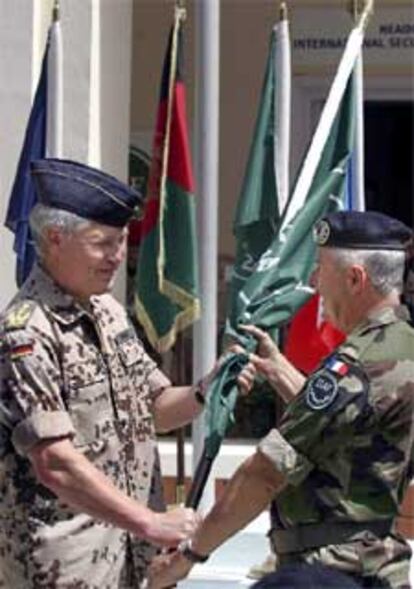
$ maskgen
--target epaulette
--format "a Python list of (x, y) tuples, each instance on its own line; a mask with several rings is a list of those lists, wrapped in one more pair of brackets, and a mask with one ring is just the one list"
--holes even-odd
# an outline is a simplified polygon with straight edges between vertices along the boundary
[(4, 325), (5, 331), (9, 331), (23, 329), (27, 324), (30, 318), (36, 307), (36, 302), (31, 300), (25, 300), (27, 301), (22, 301), (15, 304), (6, 312), (4, 320)]

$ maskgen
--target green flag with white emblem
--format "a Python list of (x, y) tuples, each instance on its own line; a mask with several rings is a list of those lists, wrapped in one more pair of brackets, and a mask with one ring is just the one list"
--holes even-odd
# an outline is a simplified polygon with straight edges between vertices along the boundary
[(246, 282), (254, 271), (260, 257), (275, 237), (279, 221), (288, 198), (289, 184), (290, 89), (291, 83), (290, 45), (288, 21), (284, 18), (273, 28), (270, 40), (270, 45), (256, 123), (245, 174), (235, 216), (233, 231), (237, 242), (236, 262), (234, 266), (230, 290), (228, 331), (236, 329), (239, 319), (237, 297)]
[(299, 173), (293, 192), (282, 216), (276, 237), (261, 257), (254, 272), (237, 297), (237, 314), (241, 323), (253, 323), (265, 329), (274, 329), (287, 322), (311, 295), (312, 291), (307, 284), (314, 266), (315, 250), (311, 228), (319, 218), (329, 212), (344, 208), (348, 166), (354, 144), (355, 108), (353, 71), (358, 57), (364, 33), (358, 26), (352, 32), (325, 105), (317, 128)]
[[(241, 324), (251, 323), (268, 330), (274, 330), (284, 324), (313, 293), (307, 283), (314, 266), (315, 250), (312, 229), (316, 221), (328, 212), (343, 208), (348, 164), (353, 147), (354, 123), (353, 70), (363, 41), (363, 26), (357, 26), (352, 31), (317, 127), (301, 168), (293, 191), (280, 219), (275, 236), (258, 260), (251, 268), (240, 290), (233, 299), (233, 317)], [(195, 506), (201, 494), (202, 480), (206, 480), (213, 459), (217, 453), (228, 426), (232, 421), (232, 414), (237, 397), (237, 377), (247, 360), (246, 354), (230, 354), (223, 363), (209, 390), (206, 417), (207, 434), (201, 461), (198, 465), (188, 503)], [(248, 350), (254, 350), (257, 341), (240, 332), (240, 338)], [(234, 333), (230, 323), (227, 331)]]
[(353, 145), (354, 121), (353, 77), (350, 78), (336, 117), (331, 127), (321, 154), (316, 172), (304, 199), (299, 207), (295, 200), (299, 193), (295, 191), (282, 219), (278, 233), (270, 246), (261, 257), (253, 274), (239, 295), (237, 302), (237, 310), (242, 323), (252, 323), (265, 329), (273, 329), (287, 322), (311, 295), (313, 291), (308, 284), (315, 260), (315, 246), (312, 233), (313, 226), (319, 218), (328, 213), (344, 208), (348, 165)]

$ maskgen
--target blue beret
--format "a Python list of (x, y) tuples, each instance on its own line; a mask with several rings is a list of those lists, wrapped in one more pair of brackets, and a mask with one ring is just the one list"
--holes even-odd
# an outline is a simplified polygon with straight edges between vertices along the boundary
[(77, 162), (66, 160), (48, 158), (31, 162), (31, 172), (34, 182), (39, 202), (47, 206), (65, 210), (92, 221), (107, 225), (119, 227), (125, 226), (134, 214), (139, 206), (143, 204), (143, 198), (141, 194), (116, 178), (101, 171)]
[(403, 223), (398, 220), (381, 213), (372, 211), (361, 212), (357, 211), (341, 211), (334, 213), (328, 214), (317, 222), (314, 227), (314, 240), (317, 245), (337, 248), (379, 250), (406, 250), (413, 237), (413, 231)]

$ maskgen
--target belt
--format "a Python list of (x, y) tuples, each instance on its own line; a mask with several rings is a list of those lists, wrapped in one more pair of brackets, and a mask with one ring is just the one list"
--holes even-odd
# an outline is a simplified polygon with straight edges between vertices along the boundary
[(273, 542), (276, 553), (281, 555), (290, 553), (301, 552), (306, 550), (328, 545), (345, 543), (351, 541), (353, 537), (364, 532), (370, 532), (381, 538), (387, 536), (393, 528), (393, 520), (381, 520), (362, 522), (339, 522), (307, 524), (284, 530), (277, 529), (271, 531), (270, 537)]

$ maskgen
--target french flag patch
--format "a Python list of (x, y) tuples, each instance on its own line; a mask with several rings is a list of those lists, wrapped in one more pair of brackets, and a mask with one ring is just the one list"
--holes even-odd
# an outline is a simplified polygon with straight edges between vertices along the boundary
[(349, 366), (344, 362), (335, 358), (330, 358), (326, 363), (325, 365), (330, 371), (334, 373), (342, 376), (346, 375), (349, 370)]

